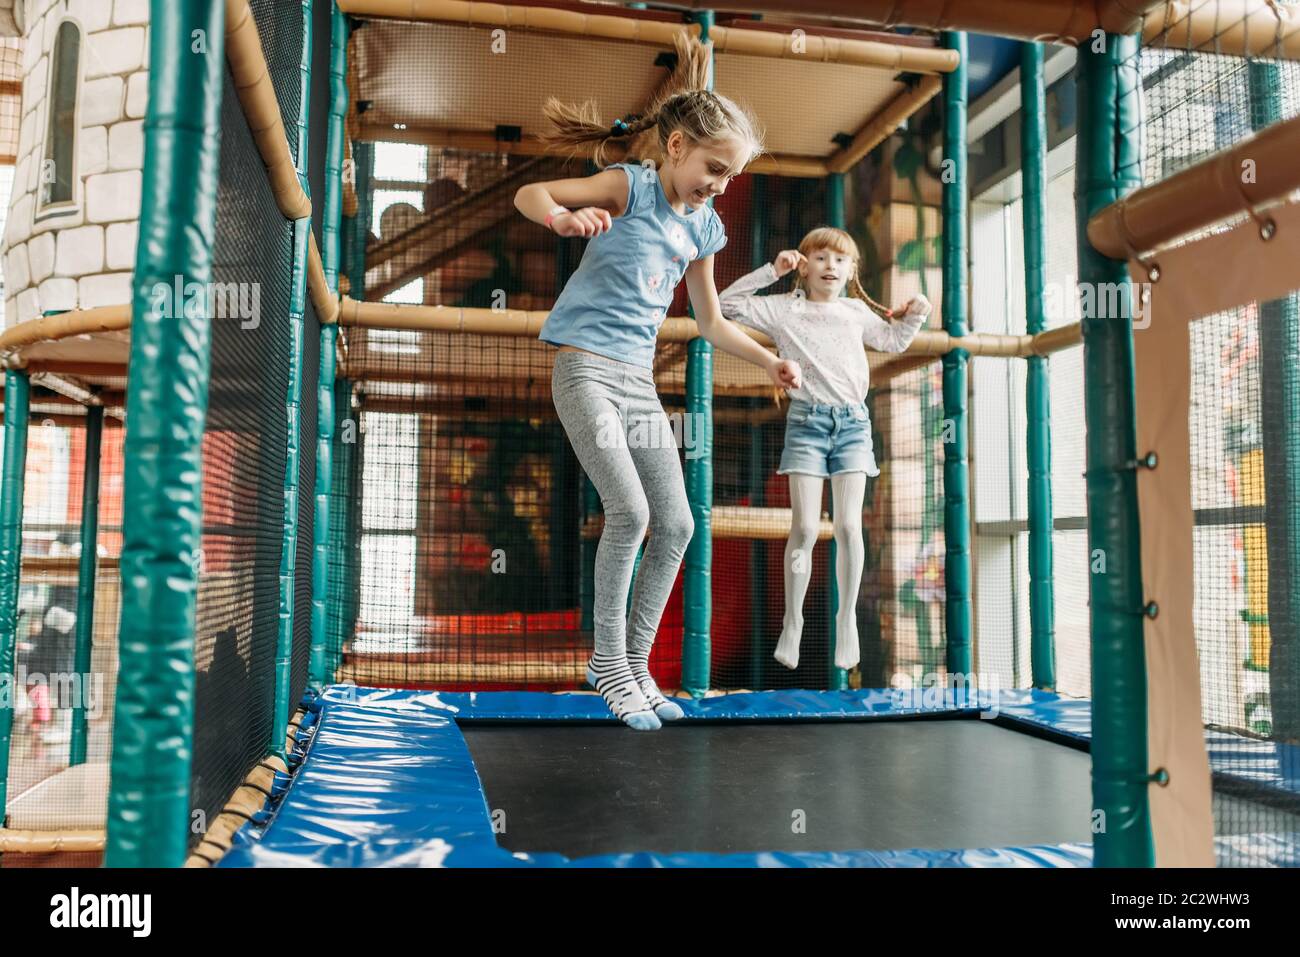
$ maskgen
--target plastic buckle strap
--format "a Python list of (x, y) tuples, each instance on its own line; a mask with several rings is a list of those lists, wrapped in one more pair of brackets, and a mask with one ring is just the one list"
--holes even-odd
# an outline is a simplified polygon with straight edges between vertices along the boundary
[(1277, 224), (1272, 216), (1261, 216), (1251, 201), (1244, 188), (1245, 184), (1239, 175), (1234, 177), (1238, 191), (1242, 199), (1245, 211), (1251, 216), (1259, 227), (1261, 241), (1269, 241), (1277, 234)]

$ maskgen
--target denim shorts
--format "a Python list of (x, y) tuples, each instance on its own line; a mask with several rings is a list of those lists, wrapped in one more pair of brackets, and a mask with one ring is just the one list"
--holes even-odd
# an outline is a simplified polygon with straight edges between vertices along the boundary
[(847, 472), (864, 472), (872, 477), (880, 474), (875, 460), (870, 419), (864, 403), (846, 406), (814, 404), (795, 399), (791, 404), (787, 417), (784, 447), (777, 474), (796, 472), (824, 477)]

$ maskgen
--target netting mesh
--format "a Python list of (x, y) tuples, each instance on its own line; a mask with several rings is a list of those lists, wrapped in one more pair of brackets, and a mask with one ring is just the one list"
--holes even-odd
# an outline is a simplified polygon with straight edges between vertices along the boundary
[[(1261, 352), (1288, 337), (1294, 344), (1297, 313), (1294, 300), (1205, 317), (1192, 325), (1192, 403), (1190, 411), (1193, 480), (1195, 596), (1194, 619), (1201, 670), (1202, 709), (1215, 784), (1215, 822), (1218, 835), (1255, 835), (1300, 830), (1300, 796), (1286, 787), (1299, 728), (1295, 723), (1298, 695), (1294, 664), (1294, 618), (1289, 614), (1295, 586), (1293, 537), (1296, 522), (1287, 500), (1270, 502), (1269, 494), (1285, 490), (1287, 465), (1300, 461), (1293, 421), (1281, 421), (1300, 394), (1295, 383), (1284, 380), (1295, 372), (1261, 363)], [(1243, 842), (1238, 839), (1220, 854), (1236, 854)], [(1282, 380), (1272, 379), (1270, 371), (1281, 371)]]
[(119, 611), (118, 560), (121, 551), (123, 431), (119, 419), (108, 418), (101, 432), (96, 576), (92, 592), (94, 605), (88, 659), (79, 667), (80, 565), (85, 470), (88, 451), (86, 419), (83, 414), (69, 414), (76, 407), (49, 405), (59, 398), (36, 385), (32, 392), (32, 407), (63, 408), (63, 412), (34, 413), (29, 422), (18, 626), (15, 641), (16, 706), (10, 741), (6, 811), (9, 828), (51, 832), (80, 826), (103, 815), (106, 802), (117, 672), (117, 632)]
[(252, 11), (278, 103), (291, 154), (297, 164), (299, 147), (298, 126), (303, 93), (302, 74), (302, 52), (306, 25), (303, 16), (303, 4), (298, 0), (250, 0), (249, 6)]
[(203, 462), (204, 516), (195, 649), (196, 680), (192, 806), (211, 819), (248, 771), (271, 747), (275, 652), (279, 613), (279, 572), (284, 519), (284, 484), (287, 442), (285, 407), (292, 261), (292, 228), (274, 203), (265, 170), (227, 71), (222, 108), (221, 170), (213, 267), (214, 281), (239, 291), (242, 303), (251, 305), (256, 294), (256, 316), (218, 315), (212, 319), (211, 371)]
[[(1277, 302), (1255, 303), (1194, 321), (1191, 326), (1189, 420), (1191, 447), (1195, 593), (1193, 619), (1200, 662), (1202, 714), (1213, 776), (1215, 829), (1220, 864), (1296, 864), (1294, 845), (1279, 844), (1272, 835), (1300, 832), (1300, 796), (1295, 789), (1295, 747), (1300, 735), (1295, 619), (1296, 574), (1294, 484), (1300, 452), (1295, 423), (1300, 406), (1300, 389), (1295, 380), (1297, 301), (1294, 293)], [(1300, 115), (1300, 65), (1275, 57), (1276, 48), (1253, 57), (1219, 55), (1217, 39), (1196, 53), (1160, 39), (1142, 48), (1131, 68), (1141, 72), (1144, 98), (1144, 180), (1154, 183), (1238, 142), (1256, 130)], [(1237, 26), (1224, 22), (1219, 35)]]

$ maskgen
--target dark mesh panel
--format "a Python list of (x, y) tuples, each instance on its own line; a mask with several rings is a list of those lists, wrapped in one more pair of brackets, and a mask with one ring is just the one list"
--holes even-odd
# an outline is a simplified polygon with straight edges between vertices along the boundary
[[(281, 113), (292, 156), (297, 163), (298, 143), (298, 122), (301, 108), (302, 86), (302, 46), (304, 34), (303, 11), (301, 0), (250, 0), (250, 7), (254, 16)], [(329, 3), (317, 2), (312, 7), (328, 7)]]
[(195, 713), (192, 803), (211, 819), (245, 775), (266, 753), (270, 743), (274, 687), (274, 662), (278, 625), (280, 553), (283, 530), (283, 493), (287, 440), (285, 413), (293, 228), (277, 209), (262, 163), (228, 74), (224, 90), (214, 280), (241, 306), (257, 304), (256, 317), (247, 317), (250, 310), (229, 308), (212, 320), (211, 375), (204, 446), (203, 555), (197, 607)]

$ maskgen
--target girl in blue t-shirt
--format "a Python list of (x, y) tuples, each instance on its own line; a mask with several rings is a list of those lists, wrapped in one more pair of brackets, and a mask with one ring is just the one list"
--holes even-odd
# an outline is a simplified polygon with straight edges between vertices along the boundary
[[(648, 661), (657, 628), (694, 527), (672, 429), (657, 395), (652, 371), (656, 338), (681, 278), (686, 279), (699, 334), (717, 348), (764, 368), (776, 385), (796, 389), (801, 381), (798, 364), (772, 355), (722, 315), (713, 276), (713, 256), (727, 242), (723, 226), (709, 204), (763, 148), (751, 117), (731, 100), (708, 91), (691, 91), (668, 98), (656, 113), (618, 121), (609, 129), (590, 121), (595, 110), (548, 102), (545, 113), (553, 128), (546, 138), (554, 145), (582, 151), (600, 163), (608, 146), (647, 130), (656, 130), (662, 165), (619, 163), (589, 177), (528, 184), (517, 192), (514, 203), (524, 215), (563, 236), (591, 237), (579, 266), (550, 311), (539, 338), (560, 347), (553, 366), (552, 393), (557, 413), (579, 460), (601, 497), (605, 519), (596, 557), (594, 609), (595, 648), (586, 676), (616, 716), (636, 730), (654, 730), (683, 712), (663, 696), (650, 675)], [(648, 528), (649, 538), (625, 617), (636, 555)], [(685, 428), (682, 435), (702, 435), (702, 430)]]

